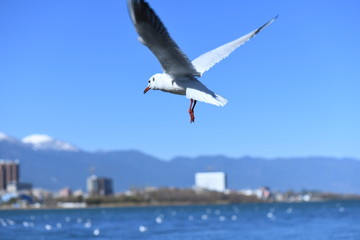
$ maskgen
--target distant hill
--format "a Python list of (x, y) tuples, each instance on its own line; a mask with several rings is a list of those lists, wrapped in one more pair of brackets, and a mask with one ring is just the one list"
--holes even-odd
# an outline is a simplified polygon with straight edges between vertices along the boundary
[(341, 159), (326, 157), (289, 158), (278, 158), (269, 160), (260, 158), (249, 157), (233, 158), (222, 156), (204, 156), (193, 158), (181, 157), (175, 158), (170, 161), (163, 161), (138, 151), (87, 152), (78, 149), (67, 143), (44, 137), (44, 139), (51, 139), (43, 144), (38, 142), (34, 143), (26, 142), (9, 137), (1, 132), (0, 137), (0, 159), (16, 159), (20, 160), (21, 182), (31, 182), (34, 186), (52, 190), (56, 190), (66, 187), (86, 190), (86, 178), (91, 174), (90, 169), (95, 169), (95, 175), (113, 178), (115, 191), (122, 191), (132, 188), (137, 188), (149, 186), (165, 187), (192, 187), (194, 183), (194, 173), (201, 171), (225, 171), (228, 178), (228, 187), (232, 189), (255, 188), (266, 185), (278, 190), (300, 190), (304, 189), (336, 192), (343, 193), (355, 193), (360, 194), (360, 161), (356, 159)]

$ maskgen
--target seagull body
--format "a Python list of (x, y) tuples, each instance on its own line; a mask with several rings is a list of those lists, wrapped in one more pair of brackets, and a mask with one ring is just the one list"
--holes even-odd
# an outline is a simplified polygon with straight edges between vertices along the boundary
[(150, 90), (159, 90), (175, 94), (184, 95), (190, 100), (190, 106), (189, 110), (190, 118), (190, 123), (195, 121), (194, 111), (195, 105), (199, 101), (219, 106), (223, 106), (227, 103), (226, 99), (210, 90), (202, 83), (198, 80), (206, 71), (225, 58), (232, 52), (274, 21), (277, 16), (259, 28), (235, 40), (225, 44), (217, 48), (203, 54), (191, 62), (170, 36), (164, 25), (148, 3), (143, 0), (128, 0), (128, 8), (131, 19), (139, 36), (138, 40), (152, 51), (159, 61), (163, 69), (163, 73), (158, 73), (151, 76), (145, 89), (144, 93)]

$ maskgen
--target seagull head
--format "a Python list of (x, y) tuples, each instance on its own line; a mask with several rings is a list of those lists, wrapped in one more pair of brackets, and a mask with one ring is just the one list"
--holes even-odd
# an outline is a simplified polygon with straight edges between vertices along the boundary
[(150, 90), (156, 90), (160, 89), (159, 82), (161, 82), (162, 76), (164, 74), (157, 73), (159, 74), (156, 74), (150, 77), (148, 81), (148, 84), (144, 91), (144, 94)]

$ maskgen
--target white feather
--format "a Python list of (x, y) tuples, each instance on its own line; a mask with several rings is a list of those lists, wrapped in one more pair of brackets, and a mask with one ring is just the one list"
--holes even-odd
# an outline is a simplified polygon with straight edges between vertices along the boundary
[(228, 101), (228, 100), (221, 96), (208, 89), (206, 86), (199, 81), (189, 81), (188, 84), (189, 84), (187, 88), (186, 89), (186, 96), (188, 99), (192, 99), (203, 102), (211, 104), (218, 106), (224, 106)]

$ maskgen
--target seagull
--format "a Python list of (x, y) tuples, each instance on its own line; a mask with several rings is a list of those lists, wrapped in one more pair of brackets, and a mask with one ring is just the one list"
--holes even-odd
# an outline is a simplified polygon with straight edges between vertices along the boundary
[(197, 101), (199, 101), (219, 106), (224, 106), (228, 101), (223, 97), (210, 90), (201, 82), (198, 79), (208, 70), (228, 56), (237, 48), (253, 37), (263, 29), (275, 21), (278, 16), (273, 18), (259, 28), (239, 38), (203, 54), (191, 62), (171, 37), (163, 23), (146, 1), (142, 0), (128, 0), (128, 9), (131, 20), (138, 34), (138, 40), (150, 49), (152, 53), (156, 56), (162, 67), (164, 73), (157, 73), (150, 77), (147, 86), (144, 91), (144, 94), (150, 90), (159, 90), (180, 95), (185, 95), (190, 101), (190, 106), (188, 111), (190, 116), (190, 123), (195, 121), (194, 109)]

